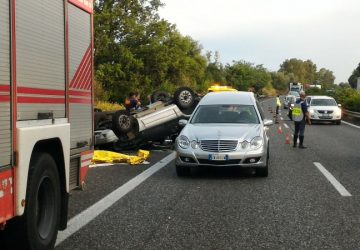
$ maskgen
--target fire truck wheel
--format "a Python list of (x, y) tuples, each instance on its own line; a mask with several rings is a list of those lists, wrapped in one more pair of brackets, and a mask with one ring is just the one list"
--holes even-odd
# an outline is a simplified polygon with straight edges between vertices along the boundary
[(60, 197), (61, 193), (59, 176), (56, 164), (53, 158), (47, 153), (34, 153), (31, 159), (28, 180), (25, 208), (25, 213), (19, 221), (16, 232), (18, 234), (20, 233), (23, 239), (22, 244), (22, 249), (39, 249), (43, 250), (48, 249), (53, 249), (57, 236), (60, 218)]
[(192, 90), (191, 88), (185, 87), (181, 87), (177, 89), (174, 94), (174, 100), (176, 105), (182, 110), (188, 109), (192, 107), (194, 105), (195, 99), (195, 94)]
[(136, 122), (134, 117), (130, 115), (127, 111), (123, 110), (118, 110), (120, 111), (116, 111), (113, 116), (113, 123), (112, 128), (114, 132), (118, 137), (122, 134), (125, 134), (129, 132), (134, 130), (136, 127), (135, 121)]

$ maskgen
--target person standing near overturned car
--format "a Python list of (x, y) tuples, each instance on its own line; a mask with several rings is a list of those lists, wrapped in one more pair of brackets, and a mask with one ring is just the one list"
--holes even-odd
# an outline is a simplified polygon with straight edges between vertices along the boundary
[(292, 118), (294, 122), (295, 126), (295, 129), (293, 141), (293, 148), (297, 147), (297, 143), (298, 137), (300, 142), (298, 147), (303, 149), (306, 148), (303, 144), (304, 140), (304, 136), (306, 121), (310, 126), (311, 122), (305, 99), (305, 92), (301, 90), (300, 95), (300, 99), (295, 102), (292, 112)]
[(130, 92), (127, 98), (125, 99), (124, 104), (125, 107), (128, 112), (136, 110), (139, 111), (141, 110), (141, 107), (140, 96), (138, 92)]

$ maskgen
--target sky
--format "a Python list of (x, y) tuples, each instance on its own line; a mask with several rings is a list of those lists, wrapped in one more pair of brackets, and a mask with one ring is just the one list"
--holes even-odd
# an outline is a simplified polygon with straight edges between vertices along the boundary
[(166, 5), (159, 10), (160, 17), (176, 25), (179, 31), (184, 35), (188, 35), (200, 43), (205, 51), (218, 51), (220, 55), (220, 61), (224, 64), (240, 60), (244, 60), (256, 64), (262, 64), (271, 71), (277, 71), (281, 63), (287, 59), (294, 58), (305, 60), (310, 59), (317, 65), (317, 69), (324, 68), (332, 70), (336, 78), (334, 83), (346, 82), (349, 77), (360, 62), (360, 0), (161, 0)]

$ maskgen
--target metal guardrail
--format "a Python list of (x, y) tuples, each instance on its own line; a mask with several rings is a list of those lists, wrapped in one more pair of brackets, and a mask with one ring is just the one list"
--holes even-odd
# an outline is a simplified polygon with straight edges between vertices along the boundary
[(343, 108), (343, 112), (346, 113), (344, 114), (350, 117), (359, 118), (360, 118), (360, 114), (359, 112), (355, 112), (344, 109)]

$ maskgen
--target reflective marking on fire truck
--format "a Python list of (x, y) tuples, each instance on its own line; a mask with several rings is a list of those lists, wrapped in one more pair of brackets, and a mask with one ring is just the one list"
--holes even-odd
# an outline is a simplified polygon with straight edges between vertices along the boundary
[(6, 189), (8, 184), (8, 179), (3, 179), (2, 182), (2, 189)]
[(1, 179), (0, 193), (0, 198), (3, 198), (5, 195), (5, 193), (9, 185), (10, 185), (10, 194), (13, 194), (12, 179), (12, 177), (8, 177), (10, 178), (6, 178), (2, 180)]
[(86, 151), (81, 154), (81, 167), (86, 167), (90, 165), (91, 165), (91, 161), (93, 157), (93, 151)]

